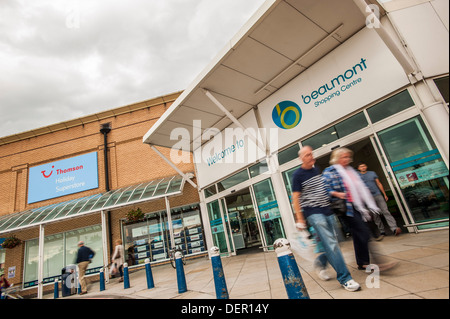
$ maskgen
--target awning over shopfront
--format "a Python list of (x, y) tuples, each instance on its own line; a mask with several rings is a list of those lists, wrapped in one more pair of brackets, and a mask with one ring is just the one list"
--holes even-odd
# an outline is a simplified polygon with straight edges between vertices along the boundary
[[(144, 143), (172, 148), (179, 140), (170, 139), (171, 132), (177, 128), (187, 129), (190, 133), (189, 140), (191, 151), (195, 150), (193, 145), (200, 146), (208, 141), (201, 141), (201, 134), (210, 127), (223, 130), (271, 95), (366, 26), (366, 18), (354, 0), (267, 0), (241, 30), (171, 106), (143, 138)], [(382, 14), (385, 14), (376, 0), (367, 0), (366, 4), (376, 4)]]
[(20, 213), (12, 214), (0, 219), (0, 233), (5, 233), (15, 231), (26, 228), (37, 226), (97, 212), (115, 210), (123, 207), (166, 197), (178, 195), (182, 192), (185, 183), (185, 179), (179, 175), (165, 178), (106, 192), (73, 200), (28, 210)]

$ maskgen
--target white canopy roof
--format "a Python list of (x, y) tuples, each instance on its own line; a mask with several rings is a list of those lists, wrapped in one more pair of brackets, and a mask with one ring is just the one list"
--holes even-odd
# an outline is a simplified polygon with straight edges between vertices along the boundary
[[(170, 134), (174, 128), (186, 128), (190, 133), (191, 151), (193, 141), (200, 136), (194, 136), (193, 120), (201, 120), (201, 132), (212, 127), (222, 130), (229, 126), (232, 122), (205, 93), (207, 91), (237, 119), (246, 113), (359, 31), (365, 26), (365, 17), (353, 0), (267, 0), (240, 31), (171, 106), (143, 138), (143, 143), (171, 148), (178, 140), (170, 140)], [(377, 3), (372, 0), (366, 3)]]

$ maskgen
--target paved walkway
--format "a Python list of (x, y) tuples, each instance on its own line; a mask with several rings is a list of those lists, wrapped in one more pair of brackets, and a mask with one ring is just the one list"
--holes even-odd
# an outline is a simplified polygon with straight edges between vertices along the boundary
[[(378, 251), (386, 261), (398, 261), (398, 266), (380, 275), (378, 288), (370, 288), (366, 283), (369, 274), (357, 269), (351, 239), (341, 243), (343, 254), (353, 278), (361, 284), (362, 289), (357, 292), (349, 292), (343, 289), (335, 279), (337, 275), (331, 267), (328, 272), (333, 278), (328, 281), (323, 281), (318, 278), (311, 262), (296, 256), (296, 260), (311, 299), (449, 299), (449, 233), (447, 229), (416, 234), (402, 234), (398, 237), (388, 236), (382, 242), (373, 242), (379, 249)], [(130, 272), (130, 288), (124, 289), (117, 279), (112, 279), (104, 291), (100, 292), (98, 282), (90, 283), (89, 293), (81, 296), (75, 295), (63, 299), (79, 298), (88, 299), (94, 298), (133, 299), (149, 298), (154, 299), (215, 299), (215, 289), (210, 260), (205, 257), (188, 261), (185, 270), (188, 291), (179, 295), (175, 270), (169, 265), (151, 267), (156, 288), (147, 289), (145, 270)], [(283, 283), (275, 252), (257, 252), (222, 259), (230, 299), (288, 299)], [(46, 295), (45, 298), (53, 298), (53, 295)]]

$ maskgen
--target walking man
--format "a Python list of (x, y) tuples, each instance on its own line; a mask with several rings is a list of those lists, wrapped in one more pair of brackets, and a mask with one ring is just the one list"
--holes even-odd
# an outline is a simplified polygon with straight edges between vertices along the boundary
[(315, 159), (313, 155), (313, 148), (306, 146), (299, 151), (299, 157), (302, 164), (300, 168), (294, 173), (293, 180), (293, 192), (292, 196), (295, 213), (296, 225), (297, 229), (307, 229), (306, 220), (313, 227), (319, 237), (325, 252), (318, 257), (314, 263), (317, 273), (322, 280), (327, 280), (329, 279), (324, 270), (329, 262), (337, 273), (337, 279), (344, 288), (349, 291), (356, 291), (360, 289), (360, 285), (352, 279), (351, 275), (347, 268), (339, 246), (335, 231), (335, 217), (330, 207), (330, 200), (327, 192), (319, 169), (315, 167)]
[[(399, 235), (401, 233), (401, 229), (397, 225), (395, 220), (389, 211), (386, 202), (389, 200), (385, 192), (384, 188), (375, 172), (366, 170), (368, 169), (367, 164), (362, 162), (358, 166), (358, 170), (360, 173), (361, 178), (367, 186), (375, 200), (376, 204), (380, 209), (386, 220), (391, 230), (395, 236)], [(385, 231), (383, 222), (380, 215), (374, 213), (374, 221), (379, 230), (381, 235), (385, 235)]]
[(89, 247), (85, 246), (83, 241), (80, 241), (78, 244), (79, 249), (78, 250), (76, 262), (78, 264), (79, 272), (79, 278), (81, 289), (80, 295), (88, 293), (87, 292), (87, 286), (85, 276), (86, 271), (91, 260), (95, 254), (95, 252), (91, 249)]

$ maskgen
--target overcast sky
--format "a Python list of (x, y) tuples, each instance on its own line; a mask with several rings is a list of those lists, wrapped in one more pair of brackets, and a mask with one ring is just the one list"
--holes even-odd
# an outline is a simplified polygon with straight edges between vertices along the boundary
[(263, 0), (48, 0), (0, 0), (0, 137), (6, 136), (176, 92), (186, 88), (248, 20), (255, 11), (263, 4)]

